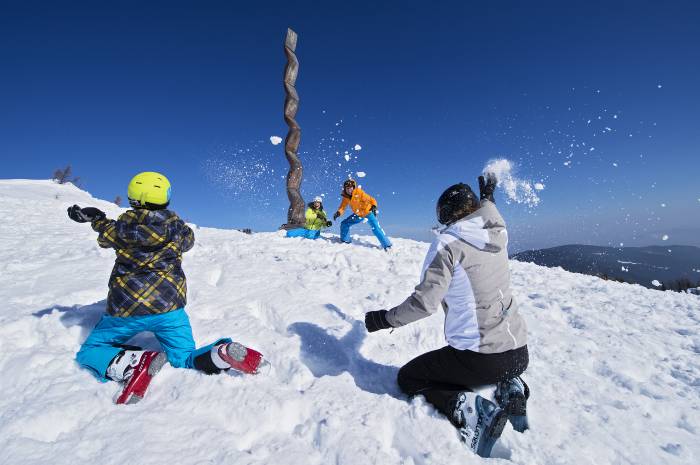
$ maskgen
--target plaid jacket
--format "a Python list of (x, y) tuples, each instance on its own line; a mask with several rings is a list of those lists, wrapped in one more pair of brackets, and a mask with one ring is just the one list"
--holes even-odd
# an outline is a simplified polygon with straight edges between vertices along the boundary
[(92, 227), (99, 235), (97, 240), (100, 247), (116, 249), (117, 258), (109, 280), (109, 292), (107, 306), (107, 313), (112, 316), (123, 317), (164, 313), (184, 307), (186, 303), (186, 278), (181, 267), (182, 253), (191, 249), (194, 244), (194, 233), (174, 212), (167, 210), (134, 209), (123, 213), (118, 220), (103, 219), (92, 222)]

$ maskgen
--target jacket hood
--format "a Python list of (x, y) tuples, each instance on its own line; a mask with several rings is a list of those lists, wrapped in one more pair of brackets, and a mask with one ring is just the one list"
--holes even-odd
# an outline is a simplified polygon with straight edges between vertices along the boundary
[(492, 252), (498, 252), (507, 244), (507, 235), (504, 223), (494, 204), (490, 202), (483, 202), (482, 207), (470, 215), (462, 219), (440, 231), (440, 233), (454, 236), (481, 250)]

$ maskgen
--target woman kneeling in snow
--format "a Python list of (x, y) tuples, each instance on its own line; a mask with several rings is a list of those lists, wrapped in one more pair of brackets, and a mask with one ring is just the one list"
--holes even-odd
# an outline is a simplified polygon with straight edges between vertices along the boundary
[[(419, 356), (401, 368), (397, 380), (400, 387), (409, 396), (422, 395), (454, 424), (470, 450), (483, 457), (488, 457), (507, 420), (520, 432), (527, 429), (526, 402), (529, 392), (519, 375), (528, 367), (525, 322), (519, 313), (511, 293), (505, 222), (496, 208), (493, 197), (496, 181), (495, 176), (489, 174), (486, 181), (480, 176), (480, 202), (467, 184), (458, 184), (446, 189), (437, 202), (437, 215), (440, 223), (446, 225), (431, 245), (423, 267), (422, 278), (412, 295), (401, 304), (391, 309), (367, 312), (364, 323), (369, 332), (405, 325), (430, 315), (442, 306), (445, 312), (444, 329), (448, 346)], [(493, 385), (489, 389), (495, 396), (496, 404), (472, 391), (485, 385)]]
[(315, 239), (319, 238), (322, 229), (332, 226), (332, 222), (327, 219), (326, 213), (323, 209), (322, 198), (317, 195), (309, 205), (305, 213), (306, 222), (304, 228), (298, 228), (287, 231), (286, 237), (303, 237), (309, 239)]

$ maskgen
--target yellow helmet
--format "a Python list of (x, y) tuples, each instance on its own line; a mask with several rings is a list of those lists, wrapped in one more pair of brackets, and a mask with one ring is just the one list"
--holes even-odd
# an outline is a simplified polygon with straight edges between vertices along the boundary
[(128, 186), (128, 198), (131, 206), (136, 207), (150, 207), (163, 208), (168, 205), (171, 197), (171, 185), (168, 179), (162, 174), (155, 172), (141, 172), (132, 178)]

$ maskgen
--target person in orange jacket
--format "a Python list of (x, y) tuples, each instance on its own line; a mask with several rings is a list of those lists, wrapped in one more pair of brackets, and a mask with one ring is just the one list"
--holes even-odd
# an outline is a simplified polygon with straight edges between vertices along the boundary
[(343, 183), (342, 201), (337, 211), (334, 215), (334, 220), (341, 216), (348, 205), (352, 208), (352, 214), (346, 218), (341, 223), (341, 241), (345, 243), (351, 243), (349, 231), (351, 226), (365, 221), (369, 223), (374, 234), (380, 242), (381, 247), (385, 250), (393, 245), (379, 224), (377, 218), (377, 203), (375, 199), (360, 188), (354, 180), (348, 179)]

